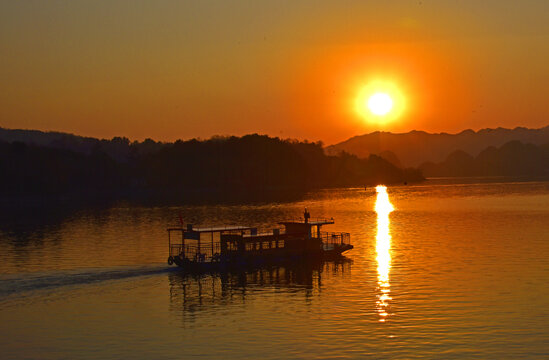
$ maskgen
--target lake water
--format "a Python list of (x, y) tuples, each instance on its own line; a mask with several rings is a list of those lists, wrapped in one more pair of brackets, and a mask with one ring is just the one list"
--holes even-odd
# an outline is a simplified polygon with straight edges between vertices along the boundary
[[(421, 185), (389, 188), (387, 193), (395, 211), (376, 207), (376, 189), (341, 189), (313, 192), (298, 202), (245, 205), (158, 207), (117, 206), (108, 209), (58, 210), (4, 214), (0, 227), (0, 357), (4, 359), (95, 359), (118, 358), (147, 359), (205, 358), (433, 358), (437, 359), (468, 358), (549, 358), (549, 182), (523, 183), (440, 185), (427, 183)], [(219, 224), (254, 224), (268, 229), (283, 219), (301, 217), (306, 206), (314, 217), (334, 217), (335, 223), (324, 230), (350, 232), (354, 249), (347, 253), (347, 260), (314, 265), (272, 268), (243, 273), (186, 276), (167, 264), (167, 227), (179, 224), (179, 212), (185, 221), (198, 225)]]

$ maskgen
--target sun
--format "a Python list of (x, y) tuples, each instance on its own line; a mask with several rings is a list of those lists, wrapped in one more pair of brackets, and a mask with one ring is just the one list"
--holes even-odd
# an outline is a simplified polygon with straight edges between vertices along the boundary
[(401, 118), (406, 109), (406, 100), (404, 94), (394, 82), (386, 80), (373, 80), (358, 87), (356, 96), (354, 100), (354, 105), (355, 113), (363, 120), (372, 124), (385, 125)]
[(379, 116), (385, 116), (390, 112), (393, 107), (393, 101), (389, 95), (385, 93), (381, 92), (377, 92), (368, 98), (367, 105), (372, 114)]

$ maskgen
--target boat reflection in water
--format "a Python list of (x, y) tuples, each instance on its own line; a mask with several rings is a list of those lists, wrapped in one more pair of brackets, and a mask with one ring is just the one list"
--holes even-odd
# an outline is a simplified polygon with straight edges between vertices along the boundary
[(286, 292), (294, 295), (302, 293), (305, 302), (311, 302), (314, 298), (319, 296), (322, 290), (322, 280), (350, 275), (352, 261), (347, 258), (343, 257), (335, 261), (320, 261), (292, 266), (277, 266), (229, 272), (214, 272), (206, 274), (194, 274), (181, 271), (169, 273), (171, 311), (182, 312), (184, 320), (192, 320), (195, 313), (205, 310), (211, 311), (220, 305), (243, 304), (252, 297), (264, 293), (277, 292), (275, 293)]
[(376, 258), (378, 266), (377, 268), (378, 276), (378, 291), (377, 310), (380, 317), (378, 321), (383, 322), (388, 318), (388, 314), (389, 301), (391, 300), (390, 293), (390, 285), (389, 276), (391, 265), (391, 257), (390, 250), (391, 246), (390, 223), (389, 214), (395, 209), (391, 203), (385, 186), (376, 186), (377, 196), (375, 206), (375, 210), (377, 214), (376, 254)]

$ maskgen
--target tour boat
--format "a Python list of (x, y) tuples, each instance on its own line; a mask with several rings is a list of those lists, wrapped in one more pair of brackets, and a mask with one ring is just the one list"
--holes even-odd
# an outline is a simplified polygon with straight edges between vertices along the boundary
[(258, 233), (257, 227), (241, 226), (230, 226), (197, 228), (190, 224), (185, 227), (168, 228), (169, 254), (168, 261), (169, 265), (175, 264), (189, 270), (214, 269), (261, 265), (300, 261), (305, 259), (322, 260), (341, 256), (342, 253), (353, 248), (350, 242), (350, 234), (322, 232), (321, 227), (325, 225), (334, 224), (334, 219), (310, 219), (310, 214), (306, 211), (303, 219), (284, 221), (279, 223), (284, 229), (276, 228), (266, 233)]

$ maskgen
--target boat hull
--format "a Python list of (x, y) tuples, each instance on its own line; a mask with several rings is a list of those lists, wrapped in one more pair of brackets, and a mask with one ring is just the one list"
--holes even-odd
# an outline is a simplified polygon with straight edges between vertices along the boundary
[(301, 261), (318, 261), (331, 260), (344, 257), (343, 252), (353, 249), (353, 245), (345, 244), (344, 245), (329, 249), (312, 252), (280, 252), (264, 254), (251, 254), (227, 257), (221, 257), (214, 261), (192, 261), (188, 259), (183, 259), (178, 256), (171, 257), (174, 264), (188, 271), (194, 272), (209, 271), (221, 271), (225, 270), (267, 266), (274, 265), (281, 265), (289, 263), (295, 264)]

